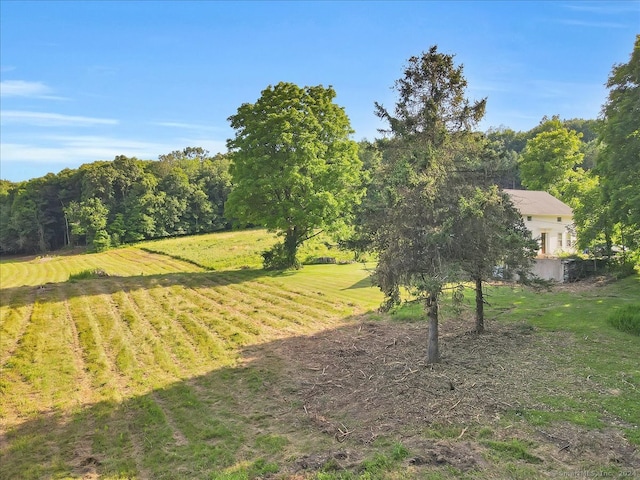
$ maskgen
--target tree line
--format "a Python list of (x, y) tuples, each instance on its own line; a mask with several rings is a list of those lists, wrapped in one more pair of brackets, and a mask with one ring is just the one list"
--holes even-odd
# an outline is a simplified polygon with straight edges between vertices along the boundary
[[(199, 147), (187, 147), (182, 150), (162, 155), (156, 161), (118, 156), (112, 161), (97, 161), (80, 167), (17, 183), (0, 180), (0, 253), (6, 254), (51, 252), (70, 245), (86, 245), (96, 251), (142, 240), (210, 232), (231, 228), (238, 215), (224, 206), (233, 189), (236, 195), (257, 195), (259, 191), (239, 181), (235, 185), (232, 181), (230, 154), (212, 154)], [(524, 160), (535, 145), (545, 145), (541, 133), (552, 132), (573, 138), (572, 150), (558, 159), (574, 158), (580, 160), (565, 167), (565, 172), (574, 171), (589, 172), (593, 170), (597, 153), (601, 148), (597, 135), (601, 121), (577, 119), (563, 120), (544, 117), (538, 126), (529, 131), (519, 132), (503, 127), (485, 132), (484, 137), (492, 150), (491, 168), (493, 183), (504, 188), (524, 188), (522, 170), (530, 164), (551, 165), (554, 160), (541, 158), (525, 164)], [(372, 141), (363, 140), (353, 145), (360, 162), (359, 169), (343, 182), (352, 185), (365, 185), (371, 191), (382, 153), (392, 148), (387, 138)], [(270, 226), (260, 214), (260, 206), (284, 207), (284, 203), (276, 199), (257, 201), (253, 198), (250, 210), (255, 225)], [(572, 189), (562, 196), (553, 186), (559, 182), (549, 180), (547, 184), (526, 184), (550, 191), (580, 210)], [(315, 232), (312, 228), (298, 231), (294, 242), (299, 244)], [(331, 211), (332, 216), (348, 222), (347, 209)], [(255, 172), (246, 172), (242, 177), (256, 183), (260, 176)], [(293, 184), (290, 178), (279, 176), (278, 182)], [(242, 161), (236, 156), (233, 169), (239, 170)], [(260, 166), (249, 159), (245, 168)], [(278, 213), (275, 218), (280, 221), (286, 216)], [(291, 197), (292, 203), (300, 203), (301, 199)], [(538, 178), (534, 171), (529, 177)], [(359, 199), (349, 198), (352, 203)]]
[(0, 253), (43, 253), (72, 245), (88, 245), (92, 251), (100, 251), (111, 247), (142, 240), (215, 231), (231, 227), (224, 215), (224, 205), (231, 188), (228, 157), (222, 153), (212, 156), (203, 148), (189, 147), (183, 150), (161, 155), (157, 161), (141, 160), (118, 155), (113, 161), (99, 161), (27, 181), (16, 183), (0, 181)]
[[(19, 183), (0, 180), (0, 250), (1, 254), (48, 252), (70, 245), (86, 245), (95, 250), (148, 239), (216, 231), (236, 225), (259, 225), (283, 233), (284, 243), (267, 257), (272, 266), (293, 264), (297, 246), (322, 228), (336, 233), (347, 245), (363, 245), (363, 238), (347, 232), (362, 229), (372, 203), (390, 181), (399, 181), (408, 161), (389, 172), (391, 159), (401, 155), (443, 157), (439, 142), (446, 142), (447, 156), (462, 136), (455, 130), (462, 126), (476, 138), (476, 146), (459, 156), (475, 157), (475, 164), (450, 167), (468, 170), (466, 181), (475, 182), (481, 178), (499, 187), (538, 189), (550, 192), (573, 208), (581, 248), (601, 244), (610, 250), (616, 243), (636, 250), (640, 242), (640, 202), (638, 114), (638, 38), (629, 63), (615, 66), (607, 83), (610, 93), (600, 120), (544, 117), (538, 126), (523, 133), (502, 126), (481, 134), (473, 129), (482, 112), (475, 119), (455, 117), (455, 101), (447, 106), (443, 99), (464, 98), (464, 92), (455, 92), (456, 82), (466, 87), (461, 66), (456, 70), (451, 58), (441, 91), (427, 91), (438, 84), (436, 63), (422, 65), (429, 71), (420, 71), (419, 61), (428, 61), (428, 53), (410, 60), (404, 76), (395, 86), (400, 99), (392, 112), (377, 104), (375, 113), (389, 123), (389, 129), (377, 140), (352, 142), (349, 120), (342, 108), (333, 103), (333, 88), (297, 86), (285, 83), (266, 89), (256, 104), (245, 104), (229, 119), (238, 134), (228, 141), (229, 153), (212, 155), (197, 146), (166, 154), (153, 161), (118, 156), (112, 161), (99, 161)], [(399, 145), (398, 138), (407, 138), (412, 129), (412, 141)], [(433, 51), (430, 60), (450, 58)], [(435, 121), (441, 121), (440, 131), (433, 130)]]

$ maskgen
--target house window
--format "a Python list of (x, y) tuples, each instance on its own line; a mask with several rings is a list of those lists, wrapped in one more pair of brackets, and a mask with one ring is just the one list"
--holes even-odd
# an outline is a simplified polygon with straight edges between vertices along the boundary
[(563, 246), (563, 234), (559, 232), (557, 238), (558, 248), (562, 248)]
[(527, 216), (527, 221), (532, 221), (532, 216)]
[(547, 253), (547, 233), (543, 233), (545, 232), (541, 233), (540, 244), (541, 252), (543, 255)]
[(557, 217), (557, 222), (562, 222), (562, 217)]
[(566, 245), (568, 248), (572, 247), (572, 241), (571, 234), (568, 234), (567, 237)]

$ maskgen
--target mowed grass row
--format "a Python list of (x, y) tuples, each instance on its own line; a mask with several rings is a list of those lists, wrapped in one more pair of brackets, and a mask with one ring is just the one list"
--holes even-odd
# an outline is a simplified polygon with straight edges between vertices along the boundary
[[(372, 286), (370, 277), (375, 265), (373, 262), (363, 263), (353, 263), (353, 252), (344, 251), (331, 244), (323, 235), (304, 243), (298, 254), (298, 258), (304, 262), (320, 257), (334, 257), (339, 264), (313, 265), (305, 265), (301, 271), (273, 272), (262, 272), (258, 280), (260, 284), (274, 284), (285, 289), (299, 290), (306, 298), (310, 292), (316, 296), (325, 296), (328, 303), (343, 303), (348, 306), (369, 309), (374, 309), (380, 306), (383, 296), (377, 288)], [(141, 243), (137, 247), (150, 251), (186, 261), (209, 270), (260, 269), (262, 265), (261, 253), (273, 245), (278, 239), (275, 235), (261, 229), (227, 232)]]
[(180, 272), (192, 272), (203, 271), (203, 269), (195, 265), (182, 262), (165, 255), (158, 255), (133, 248), (120, 248), (101, 253), (87, 254), (74, 254), (55, 255), (40, 257), (25, 257), (14, 259), (0, 259), (0, 288), (3, 292), (3, 302), (10, 302), (11, 289), (15, 287), (28, 286), (40, 286), (50, 283), (66, 282), (71, 274), (77, 274), (83, 271), (101, 269), (109, 275), (120, 276), (128, 276), (149, 275)]
[[(214, 233), (171, 239), (157, 240), (139, 243), (137, 247), (150, 252), (160, 253), (195, 264), (210, 270), (253, 269), (262, 267), (262, 253), (283, 239), (263, 229), (251, 229), (247, 230)], [(307, 241), (298, 249), (298, 260), (306, 264), (313, 263), (314, 259), (321, 257), (334, 257), (338, 263), (345, 263), (354, 260), (354, 253), (340, 249), (327, 235), (321, 234)]]
[(261, 252), (268, 249), (276, 243), (278, 239), (275, 235), (262, 229), (256, 229), (208, 234), (171, 239), (157, 240), (139, 243), (137, 247), (146, 251), (160, 253), (198, 265), (211, 270), (225, 270), (247, 268), (260, 268), (262, 264)]
[[(195, 265), (130, 247), (98, 254), (66, 255), (44, 259), (5, 260), (2, 264), (0, 351), (2, 374), (0, 378), (1, 478), (77, 477), (95, 473), (104, 478), (159, 478), (198, 477), (235, 464), (248, 448), (248, 459), (269, 452), (272, 446), (253, 429), (263, 429), (263, 421), (247, 417), (233, 406), (258, 392), (269, 373), (238, 366), (240, 348), (288, 336), (310, 334), (339, 324), (348, 316), (367, 310), (374, 301), (330, 293), (312, 277), (303, 281), (267, 275), (259, 270), (207, 271)], [(345, 276), (334, 285), (335, 293), (363, 279), (368, 273), (359, 265), (325, 265), (325, 269), (344, 269)], [(70, 274), (93, 268), (105, 270), (110, 276), (68, 282)], [(247, 439), (262, 438), (257, 444)]]

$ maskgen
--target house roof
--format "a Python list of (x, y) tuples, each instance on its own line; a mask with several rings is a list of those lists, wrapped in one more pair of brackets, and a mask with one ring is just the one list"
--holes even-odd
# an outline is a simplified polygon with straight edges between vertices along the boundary
[(515, 190), (511, 189), (503, 189), (509, 195), (515, 207), (519, 210), (522, 215), (573, 215), (572, 209), (567, 205), (547, 192), (541, 191)]

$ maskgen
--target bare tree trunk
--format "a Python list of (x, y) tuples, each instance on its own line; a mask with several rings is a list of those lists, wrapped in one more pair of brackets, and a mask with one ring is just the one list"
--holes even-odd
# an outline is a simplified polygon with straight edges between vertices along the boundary
[(284, 245), (286, 260), (286, 268), (298, 268), (296, 257), (298, 247), (299, 235), (298, 228), (295, 226), (289, 228), (285, 234)]
[(39, 223), (38, 224), (38, 246), (41, 254), (42, 253), (46, 253), (47, 249), (47, 245), (45, 240), (44, 229), (43, 225)]
[(438, 334), (438, 298), (437, 294), (430, 294), (427, 300), (427, 312), (429, 320), (428, 346), (427, 353), (427, 363), (429, 364), (438, 363), (440, 359), (439, 355)]
[(484, 302), (482, 286), (482, 278), (476, 278), (475, 283), (476, 312), (476, 333), (484, 333)]
[(70, 241), (69, 224), (67, 215), (65, 210), (65, 206), (61, 199), (60, 202), (62, 207), (62, 211), (64, 216), (65, 224), (65, 230), (64, 234), (65, 238), (65, 246), (69, 246), (70, 245)]

